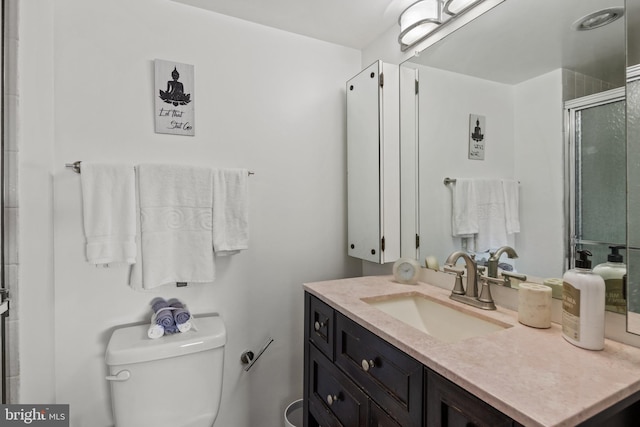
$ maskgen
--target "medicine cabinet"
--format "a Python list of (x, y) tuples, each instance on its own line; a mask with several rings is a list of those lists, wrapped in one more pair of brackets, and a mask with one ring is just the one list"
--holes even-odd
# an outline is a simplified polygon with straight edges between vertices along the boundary
[(399, 133), (399, 66), (377, 61), (348, 81), (346, 87), (347, 123), (347, 178), (348, 200), (348, 254), (353, 257), (381, 264), (395, 261), (400, 255), (400, 183), (399, 158), (400, 154)]

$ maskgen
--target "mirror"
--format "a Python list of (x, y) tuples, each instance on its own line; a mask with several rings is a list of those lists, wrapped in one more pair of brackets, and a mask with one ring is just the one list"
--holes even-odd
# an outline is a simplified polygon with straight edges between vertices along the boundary
[(632, 248), (640, 248), (640, 107), (640, 0), (626, 0), (627, 41), (627, 155), (628, 189), (627, 213), (628, 227), (628, 274), (627, 281), (628, 293), (627, 330), (632, 333), (640, 334), (640, 250)]
[[(451, 236), (452, 184), (444, 185), (444, 178), (492, 178), (513, 179), (519, 181), (520, 233), (508, 235), (508, 242), (518, 253), (518, 259), (510, 260), (503, 255), (500, 262), (511, 262), (517, 272), (540, 278), (559, 278), (567, 268), (571, 254), (569, 213), (573, 208), (565, 196), (569, 191), (565, 161), (570, 157), (564, 105), (566, 101), (625, 87), (625, 19), (588, 31), (574, 31), (571, 26), (575, 21), (598, 10), (623, 6), (620, 0), (520, 0), (506, 1), (413, 57), (401, 65), (401, 78), (418, 74), (418, 94), (402, 91), (401, 123), (415, 121), (417, 147), (412, 152), (418, 160), (417, 181), (418, 185), (417, 220), (402, 228), (405, 241), (413, 229), (419, 237), (418, 260), (433, 255), (442, 263), (450, 253), (463, 247), (461, 238)], [(469, 159), (469, 129), (472, 114), (484, 118), (484, 160)], [(414, 256), (415, 249), (407, 249), (403, 242), (403, 255)], [(593, 265), (607, 261), (593, 258)], [(411, 161), (403, 152), (403, 164)], [(616, 209), (625, 210), (624, 203)], [(624, 195), (624, 181), (621, 186)]]

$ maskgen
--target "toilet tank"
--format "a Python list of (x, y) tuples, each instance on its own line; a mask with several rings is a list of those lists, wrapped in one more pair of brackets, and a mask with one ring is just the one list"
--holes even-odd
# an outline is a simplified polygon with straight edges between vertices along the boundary
[(105, 358), (109, 373), (107, 379), (111, 386), (112, 410), (116, 427), (212, 427), (218, 412), (222, 390), (224, 346), (226, 342), (226, 330), (223, 320), (218, 316), (196, 318), (193, 322), (198, 329), (154, 339), (147, 338), (148, 325), (131, 326), (115, 329), (107, 347)]

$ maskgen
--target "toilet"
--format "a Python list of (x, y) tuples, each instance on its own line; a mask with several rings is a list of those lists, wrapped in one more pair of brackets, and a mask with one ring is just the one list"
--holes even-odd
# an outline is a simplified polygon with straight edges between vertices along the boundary
[(197, 329), (153, 339), (147, 336), (149, 325), (132, 326), (115, 329), (109, 341), (105, 356), (109, 374), (106, 378), (110, 384), (115, 427), (212, 427), (218, 413), (222, 391), (224, 346), (226, 342), (226, 330), (223, 320), (218, 316), (195, 318), (194, 323)]

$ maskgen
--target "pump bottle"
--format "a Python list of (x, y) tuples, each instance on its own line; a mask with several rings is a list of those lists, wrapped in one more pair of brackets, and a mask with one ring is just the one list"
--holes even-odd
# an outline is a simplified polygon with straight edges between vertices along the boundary
[(623, 262), (623, 258), (619, 251), (621, 249), (625, 249), (625, 246), (609, 246), (611, 252), (607, 258), (607, 262), (597, 265), (593, 270), (594, 273), (599, 275), (604, 279), (605, 285), (605, 309), (617, 313), (626, 314), (626, 303), (625, 294), (623, 290), (623, 279), (627, 271), (626, 266)]
[(564, 339), (576, 346), (591, 350), (603, 350), (604, 344), (605, 284), (603, 278), (591, 271), (591, 262), (588, 257), (592, 255), (588, 250), (581, 250), (576, 252), (580, 258), (575, 261), (575, 268), (567, 271), (563, 276), (562, 332)]

